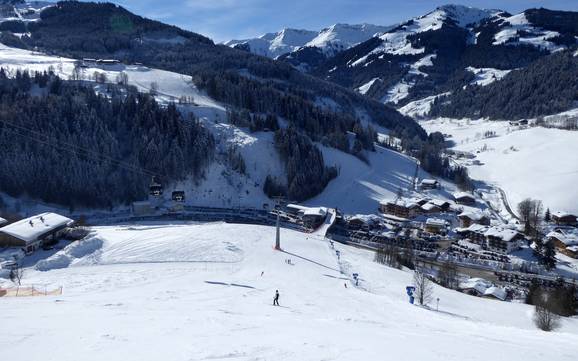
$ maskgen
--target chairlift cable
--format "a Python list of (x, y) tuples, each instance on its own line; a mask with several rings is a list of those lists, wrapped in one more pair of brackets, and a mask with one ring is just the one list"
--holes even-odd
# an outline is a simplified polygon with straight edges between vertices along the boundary
[[(123, 169), (149, 176), (156, 176), (157, 174), (136, 165), (128, 163), (91, 151), (66, 143), (57, 141), (51, 142), (52, 139), (29, 129), (11, 124), (4, 120), (0, 119), (1, 122), (14, 127), (22, 131), (24, 131), (39, 135), (45, 139), (38, 138), (31, 136), (28, 134), (24, 134), (14, 129), (10, 129), (8, 126), (3, 129), (11, 133), (38, 143), (49, 146), (55, 149), (66, 152), (73, 153), (78, 156), (83, 157), (91, 157), (94, 159), (108, 162)], [(77, 148), (79, 151), (69, 148)], [(55, 143), (62, 143), (60, 145)]]

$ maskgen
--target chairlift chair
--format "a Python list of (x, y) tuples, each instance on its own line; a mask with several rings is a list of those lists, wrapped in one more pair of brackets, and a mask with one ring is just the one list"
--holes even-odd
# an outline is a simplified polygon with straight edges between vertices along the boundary
[(153, 177), (151, 181), (150, 187), (149, 188), (151, 197), (152, 196), (158, 197), (161, 196), (163, 193), (163, 188), (161, 183), (157, 181), (156, 177)]
[(172, 194), (172, 200), (176, 202), (184, 202), (185, 200), (185, 192), (183, 191), (173, 191)]

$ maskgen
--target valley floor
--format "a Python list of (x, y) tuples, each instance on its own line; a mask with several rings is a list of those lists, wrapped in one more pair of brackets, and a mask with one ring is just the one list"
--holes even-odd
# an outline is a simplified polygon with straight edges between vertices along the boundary
[[(439, 297), (439, 312), (433, 300), (430, 309), (408, 304), (405, 287), (412, 283), (412, 272), (393, 269), (374, 263), (371, 252), (340, 245), (341, 259), (337, 258), (327, 241), (315, 235), (282, 230), (282, 252), (273, 250), (275, 229), (271, 227), (213, 223), (205, 224), (144, 225), (97, 227), (91, 244), (84, 246), (82, 242), (55, 253), (44, 265), (48, 271), (26, 270), (23, 283), (50, 287), (63, 286), (63, 296), (0, 298), (0, 312), (3, 316), (0, 349), (5, 359), (58, 360), (225, 360), (375, 360), (392, 359), (415, 360), (575, 360), (578, 339), (578, 319), (565, 319), (559, 332), (547, 333), (536, 330), (532, 322), (532, 308), (526, 305), (478, 298), (438, 287), (434, 288), (434, 299)], [(280, 307), (271, 306), (275, 289), (280, 291)], [(360, 273), (360, 287), (355, 287), (351, 280), (352, 272)]]
[(461, 163), (467, 166), (471, 177), (496, 185), (504, 190), (514, 210), (519, 202), (528, 197), (543, 201), (544, 207), (550, 208), (552, 212), (559, 211), (578, 212), (578, 189), (575, 184), (578, 173), (578, 132), (540, 127), (519, 128), (504, 121), (461, 120), (442, 118), (422, 122), (421, 125), (429, 132), (438, 131), (452, 136), (448, 140), (454, 143), (454, 149), (472, 153), (480, 163), (475, 165), (472, 161), (465, 161)]

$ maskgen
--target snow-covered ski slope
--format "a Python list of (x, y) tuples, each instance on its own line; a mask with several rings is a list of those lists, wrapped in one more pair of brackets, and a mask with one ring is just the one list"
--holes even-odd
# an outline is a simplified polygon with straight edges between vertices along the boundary
[[(528, 197), (542, 200), (545, 206), (554, 211), (578, 212), (578, 191), (576, 184), (578, 177), (578, 132), (538, 127), (523, 129), (503, 121), (436, 119), (422, 122), (421, 125), (429, 132), (437, 131), (453, 135), (449, 139), (455, 143), (455, 149), (474, 153), (482, 165), (467, 164), (472, 178), (496, 184), (506, 192), (509, 202), (514, 208), (522, 200)], [(488, 131), (496, 133), (495, 137), (485, 138), (484, 133)]]
[[(15, 4), (12, 7), (13, 10), (8, 10), (9, 8), (8, 4), (4, 5), (3, 11), (0, 15), (0, 22), (11, 21), (34, 22), (38, 21), (40, 18), (40, 13), (44, 10), (55, 5), (55, 2), (45, 1), (21, 1), (23, 2), (14, 1)], [(4, 1), (4, 3), (8, 3), (11, 1)]]
[[(410, 196), (414, 194), (413, 178), (416, 172), (416, 160), (410, 157), (391, 150), (376, 146), (376, 152), (368, 153), (368, 165), (352, 155), (344, 153), (332, 148), (320, 147), (327, 165), (336, 166), (339, 171), (339, 177), (329, 183), (325, 190), (318, 196), (306, 201), (307, 205), (323, 205), (337, 208), (348, 213), (371, 214), (376, 212), (380, 201), (395, 199), (401, 188), (405, 196)], [(429, 195), (445, 199), (452, 199), (451, 193), (455, 190), (455, 185), (443, 181), (443, 190), (426, 191)], [(418, 179), (430, 178), (431, 176), (420, 168), (418, 175)]]
[[(150, 92), (152, 82), (157, 86), (157, 100), (164, 102), (177, 102), (181, 96), (191, 97), (198, 106), (219, 109), (225, 111), (223, 107), (200, 91), (192, 82), (191, 77), (177, 73), (151, 68), (140, 65), (116, 64), (99, 66), (88, 64), (87, 68), (81, 68), (81, 77), (85, 80), (92, 80), (95, 72), (104, 74), (109, 82), (114, 82), (121, 72), (127, 73), (129, 85), (135, 85), (140, 92)], [(0, 67), (14, 71), (18, 70), (39, 71), (47, 71), (50, 67), (59, 76), (65, 80), (69, 79), (73, 72), (75, 59), (52, 56), (26, 50), (14, 48), (0, 44)]]
[[(5, 359), (56, 360), (173, 360), (385, 360), (497, 360), (574, 360), (578, 338), (578, 319), (566, 319), (558, 332), (544, 333), (533, 328), (531, 306), (482, 299), (435, 287), (434, 297), (440, 297), (439, 310), (422, 308), (408, 304), (405, 287), (411, 283), (412, 273), (374, 264), (372, 253), (340, 245), (341, 263), (326, 241), (293, 231), (282, 230), (282, 252), (273, 251), (275, 229), (271, 227), (215, 223), (200, 225), (142, 225), (97, 228), (97, 236), (103, 244), (92, 252), (78, 252), (76, 263), (70, 267), (43, 272), (27, 270), (24, 277), (25, 284), (63, 286), (63, 296), (20, 298), (0, 298), (0, 312), (3, 316), (0, 348)], [(352, 272), (359, 273), (361, 281), (358, 289), (349, 281)], [(275, 289), (280, 291), (280, 307), (271, 306)]]

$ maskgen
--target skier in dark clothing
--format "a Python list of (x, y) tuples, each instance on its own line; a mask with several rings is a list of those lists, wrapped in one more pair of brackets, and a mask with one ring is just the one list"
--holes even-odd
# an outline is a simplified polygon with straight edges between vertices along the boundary
[(279, 298), (279, 292), (280, 291), (276, 290), (274, 298), (273, 305), (275, 305), (279, 306), (278, 300)]

